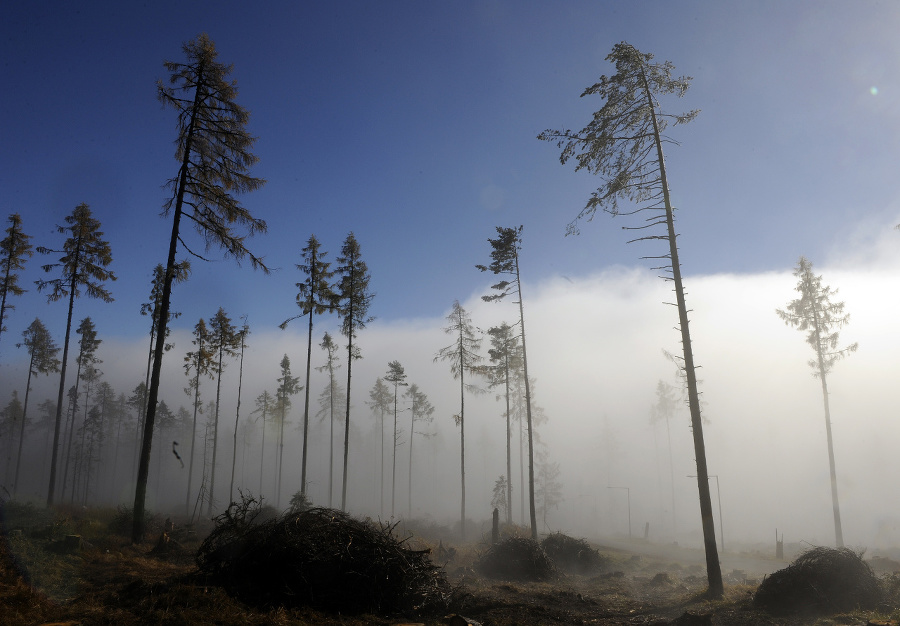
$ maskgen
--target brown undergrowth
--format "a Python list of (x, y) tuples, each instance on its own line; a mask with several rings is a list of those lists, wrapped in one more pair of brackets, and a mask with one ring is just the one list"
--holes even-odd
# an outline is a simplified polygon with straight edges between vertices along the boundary
[[(153, 555), (155, 540), (136, 547), (108, 528), (117, 511), (17, 511), (18, 519), (7, 508), (0, 523), (0, 624), (14, 626), (62, 622), (128, 626), (134, 624), (304, 625), (311, 624), (358, 626), (365, 624), (392, 626), (409, 622), (433, 625), (450, 623), (443, 614), (393, 615), (365, 613), (351, 616), (337, 609), (325, 611), (304, 607), (252, 607), (200, 575), (193, 558), (201, 543), (197, 536), (174, 529), (183, 549)], [(471, 566), (488, 548), (487, 544), (445, 542), (437, 544), (455, 550), (441, 562), (449, 583), (460, 590), (446, 610), (488, 626), (543, 624), (626, 624), (652, 626), (696, 624), (743, 626), (818, 626), (886, 621), (900, 617), (900, 573), (879, 578), (883, 593), (880, 605), (870, 610), (855, 609), (813, 617), (792, 615), (773, 616), (752, 603), (756, 584), (727, 584), (724, 599), (708, 600), (703, 572), (673, 562), (670, 555), (661, 560), (591, 545), (604, 557), (604, 567), (594, 574), (560, 573), (550, 580), (530, 582), (487, 578)], [(77, 531), (82, 531), (83, 543), (73, 553), (65, 553), (56, 542)], [(403, 537), (416, 546), (435, 542)]]

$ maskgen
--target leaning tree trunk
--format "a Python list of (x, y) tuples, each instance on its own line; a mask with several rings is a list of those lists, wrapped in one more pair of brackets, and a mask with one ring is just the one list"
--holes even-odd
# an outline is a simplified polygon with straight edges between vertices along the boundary
[[(201, 97), (200, 89), (198, 85), (183, 149), (183, 160), (181, 165), (169, 247), (159, 316), (150, 387), (148, 391), (147, 412), (143, 428), (144, 435), (141, 446), (133, 512), (132, 543), (141, 543), (145, 529), (145, 502), (153, 431), (161, 374), (161, 368), (170, 306), (172, 282), (175, 274), (176, 257), (183, 203), (197, 113)], [(202, 76), (202, 67), (198, 73)]]
[(815, 326), (817, 359), (822, 388), (825, 417), (830, 476), (836, 544), (839, 549), (844, 547), (838, 496), (835, 461), (833, 446), (829, 401), (824, 358), (821, 347), (820, 330), (817, 310), (814, 303)]
[[(75, 294), (75, 278), (73, 277), (70, 287), (70, 295), (68, 308), (66, 328), (60, 374), (60, 384), (58, 394), (54, 431), (53, 447), (51, 453), (51, 464), (48, 491), (47, 508), (53, 507), (57, 469), (60, 432), (67, 363)], [(76, 251), (75, 266), (77, 267), (79, 262), (80, 242)]]
[(644, 83), (654, 130), (654, 134), (666, 215), (666, 222), (681, 334), (686, 378), (697, 469), (697, 476), (709, 589), (710, 595), (717, 598), (722, 597), (724, 589), (717, 549), (711, 500), (697, 384), (688, 319), (677, 248), (673, 210), (671, 205), (659, 128), (652, 96), (645, 79)]

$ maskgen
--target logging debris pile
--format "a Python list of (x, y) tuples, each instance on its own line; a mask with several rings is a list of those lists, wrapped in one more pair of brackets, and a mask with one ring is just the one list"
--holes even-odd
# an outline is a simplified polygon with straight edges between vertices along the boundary
[(881, 598), (881, 590), (877, 579), (872, 570), (859, 554), (848, 548), (815, 547), (801, 554), (791, 565), (766, 577), (760, 585), (754, 598), (755, 605), (775, 615), (802, 614), (815, 615), (874, 608)]
[(559, 532), (548, 535), (541, 543), (541, 547), (558, 569), (568, 572), (579, 574), (591, 574), (603, 569), (607, 561), (596, 549), (591, 547), (585, 539), (577, 539)]
[(446, 611), (453, 592), (443, 570), (432, 563), (427, 550), (411, 550), (393, 534), (394, 525), (355, 519), (340, 511), (321, 507), (290, 511), (277, 518), (256, 522), (260, 504), (254, 497), (242, 496), (242, 503), (234, 503), (216, 519), (216, 527), (198, 549), (196, 560), (201, 575), (248, 605), (264, 607), (308, 607), (347, 614), (374, 613), (383, 614)]
[(487, 577), (507, 580), (530, 581), (544, 581), (555, 577), (557, 573), (553, 563), (538, 543), (532, 539), (520, 537), (511, 537), (493, 545), (476, 560), (475, 569)]

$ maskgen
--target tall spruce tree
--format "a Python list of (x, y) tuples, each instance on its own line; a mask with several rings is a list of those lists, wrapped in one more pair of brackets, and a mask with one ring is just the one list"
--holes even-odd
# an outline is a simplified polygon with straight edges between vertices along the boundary
[(813, 272), (811, 262), (801, 256), (793, 274), (799, 279), (795, 289), (802, 296), (790, 302), (785, 310), (776, 310), (777, 315), (788, 324), (807, 334), (806, 340), (816, 354), (815, 359), (808, 361), (814, 376), (820, 380), (823, 397), (836, 545), (839, 549), (844, 547), (837, 485), (827, 378), (835, 363), (858, 349), (857, 342), (839, 349), (839, 329), (849, 322), (849, 314), (844, 314), (844, 302), (831, 302), (831, 296), (836, 295), (838, 291), (822, 284), (822, 276), (816, 276)]
[(349, 451), (352, 366), (352, 360), (362, 358), (359, 349), (354, 343), (356, 332), (374, 319), (368, 315), (368, 310), (374, 295), (369, 289), (370, 276), (367, 265), (362, 259), (360, 247), (352, 231), (344, 241), (341, 251), (341, 256), (337, 258), (339, 279), (337, 287), (339, 304), (338, 311), (341, 318), (341, 333), (348, 339), (347, 378), (347, 400), (345, 409), (343, 465), (341, 509), (346, 511)]
[[(692, 121), (699, 111), (671, 115), (661, 110), (659, 97), (672, 94), (683, 96), (690, 84), (690, 77), (672, 77), (673, 64), (653, 62), (653, 54), (640, 52), (626, 41), (615, 45), (607, 60), (615, 64), (616, 75), (600, 77), (600, 81), (584, 90), (581, 96), (598, 95), (606, 101), (583, 130), (544, 130), (537, 139), (554, 142), (562, 151), (559, 158), (563, 165), (573, 156), (577, 163), (575, 171), (583, 169), (602, 178), (603, 182), (568, 228), (568, 234), (578, 234), (578, 219), (591, 219), (599, 208), (613, 215), (646, 215), (643, 224), (628, 229), (662, 229), (661, 233), (644, 235), (631, 241), (663, 240), (668, 243), (668, 253), (647, 258), (664, 260), (660, 270), (672, 272), (666, 279), (674, 282), (683, 354), (682, 366), (687, 382), (703, 534), (710, 596), (720, 598), (724, 591), (715, 534), (697, 381), (674, 222), (674, 209), (671, 202), (662, 144), (674, 142), (663, 133), (669, 124), (678, 125)], [(623, 211), (619, 207), (619, 200), (634, 204), (635, 208)]]
[(307, 461), (308, 445), (311, 359), (313, 324), (313, 314), (319, 315), (335, 310), (337, 306), (337, 296), (329, 282), (336, 272), (329, 270), (330, 263), (323, 261), (328, 254), (320, 249), (320, 244), (314, 235), (311, 235), (302, 253), (303, 263), (296, 266), (306, 277), (305, 282), (295, 283), (298, 290), (296, 301), (301, 311), (298, 315), (284, 321), (280, 326), (283, 330), (291, 320), (308, 315), (308, 343), (305, 388), (301, 480), (301, 498), (305, 498), (307, 493)]
[(31, 237), (23, 232), (22, 227), (21, 217), (17, 212), (9, 216), (10, 225), (5, 231), (7, 235), (4, 239), (0, 240), (0, 335), (7, 330), (4, 324), (7, 310), (13, 310), (14, 306), (7, 302), (7, 297), (11, 295), (18, 296), (23, 294), (26, 290), (19, 286), (18, 280), (19, 278), (18, 271), (23, 270), (25, 266), (25, 258), (33, 256), (33, 250), (29, 241)]
[(137, 543), (143, 540), (145, 525), (145, 502), (153, 430), (173, 281), (176, 275), (176, 258), (179, 242), (186, 246), (181, 233), (181, 218), (189, 220), (203, 239), (207, 250), (215, 246), (239, 262), (247, 256), (254, 268), (270, 272), (263, 260), (249, 251), (245, 244), (246, 237), (265, 232), (267, 227), (263, 220), (256, 218), (235, 199), (234, 194), (255, 190), (264, 184), (264, 180), (249, 176), (248, 171), (258, 158), (250, 151), (255, 140), (246, 130), (250, 112), (234, 102), (237, 93), (236, 82), (227, 80), (232, 68), (217, 61), (216, 47), (205, 33), (182, 47), (188, 62), (164, 62), (170, 74), (169, 87), (158, 81), (158, 96), (161, 102), (177, 111), (177, 136), (175, 157), (179, 164), (178, 173), (166, 183), (173, 195), (164, 203), (163, 216), (172, 216), (172, 227), (160, 304), (153, 366), (135, 496), (132, 542)]
[(393, 424), (392, 467), (391, 511), (391, 518), (393, 519), (395, 514), (396, 486), (396, 462), (397, 448), (399, 440), (398, 423), (398, 387), (409, 385), (405, 382), (406, 376), (403, 366), (399, 362), (395, 360), (388, 363), (388, 370), (384, 377), (385, 381), (393, 386)]
[(44, 272), (60, 271), (61, 276), (54, 279), (36, 281), (38, 292), (49, 290), (48, 301), (54, 302), (68, 297), (67, 318), (56, 410), (56, 414), (47, 501), (48, 508), (53, 506), (56, 486), (60, 431), (65, 390), (67, 362), (75, 298), (83, 294), (108, 303), (114, 299), (104, 285), (105, 280), (116, 280), (115, 274), (106, 268), (112, 263), (111, 247), (103, 238), (100, 222), (93, 217), (88, 205), (83, 203), (76, 206), (71, 215), (65, 218), (66, 226), (57, 226), (57, 233), (68, 235), (61, 250), (38, 246), (37, 251), (42, 254), (61, 254), (57, 262), (42, 265)]
[(57, 356), (59, 349), (46, 327), (39, 319), (35, 319), (23, 333), (23, 340), (17, 347), (25, 346), (29, 355), (29, 362), (25, 395), (23, 407), (23, 416), (19, 436), (19, 442), (12, 496), (15, 497), (17, 493), (25, 430), (32, 375), (43, 374), (47, 375), (59, 371), (60, 362)]
[(449, 361), (452, 377), (460, 381), (460, 412), (453, 416), (456, 424), (460, 428), (461, 478), (461, 538), (465, 539), (465, 506), (466, 502), (465, 463), (465, 392), (482, 393), (482, 389), (476, 385), (464, 382), (467, 373), (478, 373), (479, 364), (484, 358), (479, 354), (481, 340), (476, 334), (469, 315), (458, 301), (454, 301), (453, 308), (446, 318), (449, 325), (443, 329), (445, 333), (454, 337), (453, 343), (439, 350), (433, 361)]
[(508, 276), (490, 287), (497, 293), (481, 297), (486, 302), (499, 301), (514, 292), (519, 311), (519, 337), (521, 349), (524, 384), (528, 442), (528, 479), (529, 509), (532, 539), (536, 541), (538, 537), (534, 488), (535, 477), (533, 431), (534, 425), (532, 415), (530, 382), (527, 357), (524, 312), (519, 263), (519, 251), (521, 247), (521, 235), (523, 226), (516, 228), (497, 227), (498, 238), (488, 240), (492, 247), (491, 256), (492, 261), (490, 265), (475, 265), (480, 271), (490, 271), (496, 275)]

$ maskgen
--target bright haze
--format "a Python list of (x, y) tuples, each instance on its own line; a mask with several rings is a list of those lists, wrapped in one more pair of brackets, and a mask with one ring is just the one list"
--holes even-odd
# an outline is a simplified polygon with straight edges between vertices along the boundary
[[(862, 548), (900, 545), (895, 469), (900, 430), (897, 397), (900, 285), (900, 187), (900, 5), (892, 3), (780, 2), (487, 2), (185, 3), (165, 2), (12, 3), (0, 21), (0, 115), (0, 218), (18, 212), (34, 245), (60, 249), (64, 239), (55, 230), (80, 202), (89, 204), (113, 250), (112, 304), (79, 298), (73, 324), (90, 315), (97, 327), (104, 380), (126, 395), (145, 377), (149, 324), (139, 307), (148, 300), (152, 267), (164, 262), (172, 223), (158, 216), (169, 192), (162, 187), (175, 173), (176, 119), (156, 100), (156, 80), (168, 80), (163, 61), (185, 61), (181, 44), (207, 32), (238, 85), (237, 102), (248, 109), (258, 163), (251, 172), (269, 182), (240, 201), (270, 229), (246, 244), (275, 271), (268, 276), (204, 250), (195, 232), (182, 230), (185, 241), (211, 261), (192, 260), (192, 277), (173, 292), (173, 350), (164, 357), (162, 397), (170, 407), (190, 406), (182, 364), (194, 324), (223, 307), (237, 324), (244, 315), (250, 327), (242, 393), (242, 428), (258, 394), (274, 389), (285, 352), (297, 377), (306, 374), (305, 321), (277, 325), (295, 314), (300, 250), (314, 233), (333, 262), (346, 235), (353, 230), (371, 274), (373, 322), (357, 334), (362, 357), (353, 367), (349, 510), (382, 517), (377, 422), (365, 403), (376, 378), (396, 359), (436, 407), (432, 438), (415, 437), (413, 515), (450, 524), (459, 517), (459, 393), (447, 363), (432, 360), (452, 339), (441, 331), (454, 300), (459, 300), (480, 330), (517, 317), (513, 302), (482, 303), (494, 281), (474, 266), (487, 263), (496, 226), (524, 226), (521, 262), (530, 372), (536, 380), (535, 399), (549, 419), (536, 428), (548, 460), (559, 463), (563, 500), (540, 527), (593, 537), (628, 534), (627, 486), (635, 536), (649, 523), (651, 539), (701, 545), (693, 447), (686, 407), (671, 420), (672, 468), (664, 427), (649, 423), (658, 380), (678, 386), (674, 365), (662, 353), (680, 351), (674, 296), (646, 256), (665, 254), (662, 242), (628, 243), (635, 220), (599, 214), (576, 237), (563, 235), (600, 181), (559, 162), (557, 147), (535, 138), (543, 129), (582, 128), (603, 102), (581, 91), (616, 70), (604, 57), (622, 40), (694, 78), (685, 97), (661, 102), (670, 113), (702, 109), (694, 123), (670, 129), (666, 156), (703, 401), (708, 470), (719, 479), (726, 545), (770, 541), (776, 529), (788, 540), (831, 545), (834, 539), (821, 386), (806, 363), (814, 352), (775, 312), (797, 296), (792, 268), (805, 255), (852, 315), (840, 342), (860, 344), (828, 377), (845, 542)], [(466, 399), (467, 513), (478, 525), (489, 519), (493, 481), (506, 472), (503, 409), (494, 391)], [(14, 345), (37, 316), (61, 344), (67, 309), (33, 288), (50, 256), (29, 258), (0, 341), (0, 405), (25, 392), (26, 354)], [(224, 373), (218, 485), (228, 485), (237, 391), (237, 361)], [(327, 503), (327, 426), (314, 419), (310, 437), (310, 493), (315, 504)], [(295, 397), (287, 433), (283, 503), (298, 489), (302, 394)], [(238, 453), (239, 485), (258, 491), (260, 436), (252, 423)], [(396, 513), (407, 515), (408, 412), (400, 412)], [(166, 440), (154, 458), (181, 503), (183, 478)], [(317, 344), (327, 329), (344, 345), (335, 316), (316, 317), (312, 366), (324, 364)], [(56, 395), (58, 376), (36, 380), (31, 408)], [(521, 490), (515, 437), (513, 510), (519, 522)], [(25, 491), (38, 502), (46, 496), (46, 485), (33, 477)], [(149, 508), (171, 504), (151, 480)], [(30, 446), (29, 471), (41, 474), (41, 447)], [(271, 467), (264, 466), (263, 495), (273, 502)], [(326, 378), (313, 372), (312, 413)], [(214, 384), (203, 383), (204, 402), (214, 398)]]

